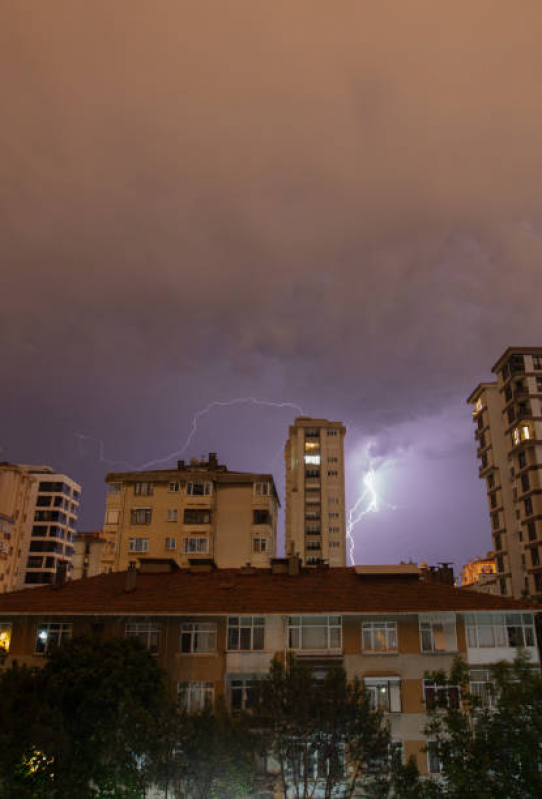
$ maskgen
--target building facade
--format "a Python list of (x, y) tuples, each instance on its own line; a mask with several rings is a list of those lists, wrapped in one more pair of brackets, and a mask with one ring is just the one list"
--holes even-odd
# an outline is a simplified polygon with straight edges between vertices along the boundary
[(540, 478), (542, 466), (542, 348), (508, 348), (491, 370), (498, 376), (495, 382), (479, 384), (467, 400), (473, 407), (473, 416), (480, 463), (479, 475), (486, 482), (486, 487), (499, 589), (502, 594), (519, 597), (523, 594), (542, 595), (542, 483)]
[(103, 536), (108, 543), (102, 556), (102, 571), (124, 570), (136, 557), (170, 558), (180, 565), (187, 565), (193, 560), (211, 560), (220, 568), (240, 567), (246, 564), (263, 567), (269, 564), (276, 551), (277, 521), (279, 501), (272, 475), (230, 471), (218, 462), (216, 454), (210, 453), (207, 461), (192, 460), (189, 464), (180, 461), (177, 469), (136, 472), (111, 473), (106, 476), (107, 492)]
[(346, 521), (345, 500), (344, 445), (345, 428), (342, 423), (306, 417), (298, 417), (289, 429), (289, 436), (285, 448), (286, 482), (286, 553), (298, 554), (306, 564), (324, 561), (333, 567), (346, 566)]
[[(394, 740), (406, 758), (414, 756), (422, 773), (438, 773), (439, 765), (426, 751), (426, 709), (443, 689), (428, 680), (427, 673), (450, 669), (455, 655), (461, 655), (471, 670), (471, 692), (487, 693), (488, 668), (500, 660), (512, 660), (521, 645), (536, 666), (539, 662), (532, 606), (510, 598), (486, 595), (420, 579), (413, 569), (376, 574), (355, 568), (301, 567), (297, 558), (275, 559), (270, 569), (218, 569), (196, 564), (188, 569), (178, 569), (172, 561), (141, 562), (141, 569), (109, 574), (56, 587), (0, 596), (0, 637), (9, 653), (4, 667), (14, 663), (39, 666), (50, 647), (71, 636), (94, 631), (106, 637), (138, 637), (156, 658), (190, 710), (197, 710), (222, 694), (233, 710), (250, 710), (254, 683), (266, 675), (273, 657), (283, 659), (290, 653), (320, 674), (334, 664), (342, 664), (349, 678), (361, 677), (375, 707), (385, 712)], [(459, 689), (453, 689), (449, 701), (459, 703)]]
[(497, 593), (499, 588), (497, 581), (495, 560), (492, 552), (488, 552), (485, 558), (481, 557), (466, 563), (461, 570), (460, 583), (460, 587), (481, 591), (487, 593)]
[(9, 533), (2, 533), (0, 553), (0, 581), (4, 592), (53, 582), (59, 567), (69, 569), (72, 553), (72, 542), (75, 532), (81, 493), (81, 486), (66, 475), (55, 472), (51, 467), (2, 463), (0, 467), (0, 513), (11, 520)]

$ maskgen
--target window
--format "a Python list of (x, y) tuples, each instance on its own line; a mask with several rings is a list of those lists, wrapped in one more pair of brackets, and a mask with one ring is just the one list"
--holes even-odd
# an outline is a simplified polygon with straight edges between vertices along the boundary
[(534, 521), (528, 521), (527, 526), (528, 536), (529, 540), (536, 540), (537, 537), (536, 532), (536, 525)]
[(537, 371), (542, 370), (542, 356), (538, 355), (533, 355), (532, 357), (533, 365), (533, 369)]
[(340, 650), (342, 646), (342, 625), (340, 616), (295, 616), (288, 618), (289, 648), (296, 650)]
[(168, 484), (168, 493), (178, 493), (180, 489), (180, 485), (179, 481), (170, 481)]
[(525, 515), (530, 517), (533, 513), (533, 505), (531, 497), (528, 497), (524, 502), (525, 511)]
[(331, 430), (329, 429), (325, 432), (327, 432), (327, 436), (332, 436), (336, 437), (338, 435), (338, 431), (336, 430)]
[(230, 703), (232, 711), (246, 711), (251, 709), (254, 704), (254, 686), (256, 682), (256, 678), (243, 677), (241, 678), (230, 678), (229, 683)]
[(12, 631), (12, 624), (5, 622), (0, 622), (0, 653), (8, 653), (10, 648), (11, 637)]
[(336, 470), (328, 470), (327, 473), (328, 477), (334, 477), (338, 476), (338, 471)]
[(189, 713), (194, 713), (201, 712), (208, 706), (212, 706), (214, 701), (214, 682), (189, 681), (178, 683), (179, 702), (182, 708)]
[(184, 524), (197, 525), (211, 524), (211, 510), (206, 510), (189, 508), (184, 510), (183, 521)]
[(148, 508), (137, 508), (131, 510), (131, 525), (146, 525), (151, 524), (152, 518), (152, 509)]
[(120, 510), (107, 510), (106, 515), (105, 524), (118, 524), (120, 516)]
[(329, 533), (332, 534), (336, 534), (340, 532), (340, 528), (337, 526), (330, 526), (329, 529)]
[(489, 489), (493, 488), (495, 484), (495, 480), (494, 473), (490, 472), (487, 477), (487, 484)]
[(216, 623), (205, 623), (195, 622), (181, 624), (181, 654), (187, 654), (210, 653), (216, 651), (217, 639), (217, 627)]
[(305, 464), (316, 465), (320, 465), (321, 459), (319, 454), (305, 454), (304, 457), (304, 462)]
[(212, 493), (212, 482), (208, 481), (202, 482), (187, 482), (186, 487), (186, 496), (210, 496)]
[(228, 617), (227, 640), (227, 646), (228, 650), (264, 650), (264, 640), (265, 622), (263, 617), (258, 617), (247, 616), (243, 617)]
[(38, 626), (35, 647), (35, 654), (47, 654), (50, 650), (59, 645), (65, 640), (71, 638), (72, 634), (72, 624), (66, 623), (43, 623)]
[(370, 706), (372, 710), (379, 710), (387, 712), (401, 712), (401, 692), (400, 679), (395, 677), (381, 677), (377, 678), (364, 678), (364, 686), (369, 695)]
[(329, 547), (330, 549), (334, 548), (338, 548), (341, 546), (341, 542), (335, 541), (330, 541), (329, 543)]
[(27, 568), (41, 568), (42, 564), (43, 558), (38, 556), (30, 556), (27, 560)]
[(530, 487), (529, 474), (526, 472), (521, 475), (521, 483), (522, 491), (525, 492), (529, 491)]
[(433, 616), (425, 614), (420, 616), (420, 626), (421, 652), (437, 652), (453, 651), (457, 650), (455, 615), (437, 614)]
[(268, 510), (255, 509), (253, 512), (253, 525), (271, 525), (271, 516)]
[(154, 494), (153, 487), (153, 482), (136, 482), (134, 485), (134, 495), (143, 496), (150, 496)]
[(141, 642), (146, 649), (152, 654), (158, 654), (160, 646), (161, 630), (160, 625), (145, 623), (132, 623), (126, 625), (126, 638), (135, 638)]
[(174, 537), (166, 537), (165, 542), (165, 546), (166, 550), (176, 550), (176, 538)]
[(167, 522), (178, 522), (178, 509), (176, 508), (168, 509), (167, 510)]
[(121, 492), (122, 484), (120, 483), (108, 483), (107, 486), (106, 490), (107, 494), (116, 495), (120, 494)]
[(367, 622), (362, 624), (362, 649), (369, 652), (376, 652), (397, 651), (398, 647), (397, 642), (397, 622), (393, 621), (384, 621), (380, 622)]
[(491, 508), (495, 508), (497, 505), (497, 496), (496, 492), (492, 492), (490, 495), (490, 502)]
[(470, 693), (473, 699), (473, 703), (477, 706), (483, 708), (493, 708), (495, 704), (495, 684), (490, 671), (487, 669), (470, 669)]
[(338, 463), (338, 457), (334, 456), (329, 456), (327, 459), (328, 463)]
[(254, 553), (264, 553), (268, 551), (268, 539), (265, 537), (257, 537), (252, 539), (252, 543), (253, 545), (252, 549)]
[(271, 486), (269, 482), (254, 482), (254, 494), (257, 496), (271, 496)]
[(206, 537), (195, 537), (184, 537), (182, 540), (182, 549), (183, 553), (187, 554), (198, 553), (196, 554), (207, 553), (209, 550), (209, 539)]
[(492, 523), (493, 529), (498, 529), (499, 527), (499, 512), (496, 512), (492, 514)]
[(523, 469), (526, 465), (526, 453), (525, 451), (521, 451), (518, 455), (518, 463), (519, 469)]
[(540, 564), (539, 550), (538, 547), (534, 547), (532, 548), (531, 549), (531, 557), (532, 565), (535, 566), (541, 565)]
[(429, 741), (427, 743), (427, 750), (428, 772), (431, 774), (440, 774), (442, 771), (442, 761), (440, 760), (438, 743)]
[(328, 514), (329, 518), (333, 518), (334, 519), (339, 517), (339, 513), (337, 512), (328, 512)]
[(498, 533), (494, 535), (495, 550), (498, 551), (502, 550), (502, 544), (501, 535)]
[(450, 707), (454, 709), (459, 709), (460, 705), (460, 691), (459, 686), (453, 685), (443, 685), (424, 679), (423, 683), (424, 699), (427, 709)]
[(520, 647), (535, 647), (535, 640), (534, 624), (532, 614), (526, 613), (505, 614), (501, 613), (469, 613), (465, 617), (468, 647), (475, 648)]
[(129, 544), (128, 551), (132, 553), (147, 553), (149, 550), (149, 538), (135, 537), (133, 538), (129, 538)]

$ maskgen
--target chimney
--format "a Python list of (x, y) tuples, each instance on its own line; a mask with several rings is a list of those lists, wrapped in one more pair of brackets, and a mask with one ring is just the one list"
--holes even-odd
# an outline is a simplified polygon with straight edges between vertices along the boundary
[(177, 466), (178, 470), (184, 470), (185, 468), (185, 461), (183, 460), (179, 460)]
[(218, 466), (217, 453), (211, 452), (208, 457), (209, 468), (213, 470), (216, 470)]
[(288, 571), (289, 575), (294, 576), (299, 575), (300, 571), (300, 559), (298, 554), (293, 554), (288, 556)]
[(55, 575), (55, 580), (54, 584), (56, 587), (60, 587), (64, 585), (66, 581), (67, 571), (67, 561), (57, 561), (57, 569)]
[(126, 573), (126, 579), (125, 592), (131, 592), (135, 590), (136, 586), (137, 572), (136, 565), (136, 561), (130, 561), (128, 569)]

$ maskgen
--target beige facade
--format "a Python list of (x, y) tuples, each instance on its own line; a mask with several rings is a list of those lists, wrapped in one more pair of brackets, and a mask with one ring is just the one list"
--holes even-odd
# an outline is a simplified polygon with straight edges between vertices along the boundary
[(17, 465), (3, 462), (0, 466), (0, 592), (8, 592), (16, 589), (19, 579), (19, 570), (23, 568), (22, 554), (28, 543), (29, 527), (28, 522), (31, 515), (31, 500), (36, 479), (23, 468)]
[(230, 471), (218, 462), (215, 453), (210, 453), (208, 461), (179, 462), (177, 469), (107, 474), (106, 510), (103, 533), (107, 543), (103, 551), (101, 571), (125, 570), (131, 561), (146, 558), (173, 559), (178, 565), (185, 566), (193, 560), (212, 560), (219, 568), (235, 568), (248, 564), (259, 567), (268, 566), (276, 551), (277, 520), (279, 501), (272, 475)]
[(298, 554), (307, 564), (325, 561), (334, 567), (346, 565), (346, 529), (344, 455), (344, 444), (345, 428), (342, 423), (306, 417), (298, 417), (290, 428), (285, 450), (286, 480), (286, 552)]
[(473, 391), (468, 400), (472, 404), (480, 467), (479, 473), (486, 485), (499, 589), (501, 593), (518, 597), (526, 592), (531, 595), (542, 595), (542, 485), (540, 477), (542, 466), (542, 348), (508, 348), (491, 370), (497, 374), (497, 381), (490, 383), (482, 383)]
[(73, 544), (72, 569), (71, 567), (70, 579), (75, 580), (95, 576), (102, 573), (102, 564), (104, 556), (107, 552), (114, 552), (114, 547), (111, 542), (106, 539), (102, 531), (95, 531), (91, 532), (80, 532), (75, 536)]

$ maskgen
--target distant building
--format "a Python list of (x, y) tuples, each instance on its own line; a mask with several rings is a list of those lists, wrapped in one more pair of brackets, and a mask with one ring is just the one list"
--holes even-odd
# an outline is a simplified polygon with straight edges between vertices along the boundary
[(520, 348), (510, 347), (496, 362), (492, 370), (497, 376), (497, 381), (478, 384), (467, 400), (473, 407), (473, 418), (480, 462), (479, 476), (485, 480), (493, 540), (498, 587), (501, 593), (518, 597), (526, 592), (531, 595), (542, 595), (542, 483), (540, 477), (542, 466), (542, 348)]
[(80, 532), (76, 534), (73, 543), (72, 567), (70, 576), (72, 580), (96, 576), (103, 571), (102, 566), (103, 558), (108, 555), (114, 552), (114, 544), (106, 539), (102, 531), (95, 531), (91, 532)]
[(481, 591), (485, 593), (496, 593), (500, 591), (497, 582), (495, 559), (492, 552), (488, 552), (485, 558), (481, 557), (471, 561), (464, 565), (461, 572), (460, 584), (462, 588), (467, 588)]
[(106, 476), (107, 492), (103, 536), (115, 549), (105, 547), (102, 557), (102, 571), (125, 570), (132, 560), (150, 558), (170, 558), (179, 565), (187, 566), (192, 560), (210, 560), (220, 568), (240, 567), (244, 565), (267, 566), (276, 553), (277, 520), (279, 501), (272, 474), (229, 471), (225, 465), (219, 464), (215, 453), (210, 453), (207, 461), (193, 460), (188, 464), (180, 460), (177, 469), (111, 473)]
[(0, 514), (4, 519), (3, 527), (9, 519), (9, 530), (0, 531), (0, 591), (9, 591), (53, 582), (59, 567), (68, 570), (71, 562), (73, 537), (75, 533), (81, 490), (81, 486), (64, 474), (57, 473), (49, 466), (2, 463), (0, 467)]
[(346, 541), (344, 447), (345, 428), (341, 422), (299, 416), (289, 430), (289, 436), (285, 448), (286, 480), (286, 552), (299, 555), (306, 564), (316, 563), (323, 561), (334, 567), (346, 565)]

